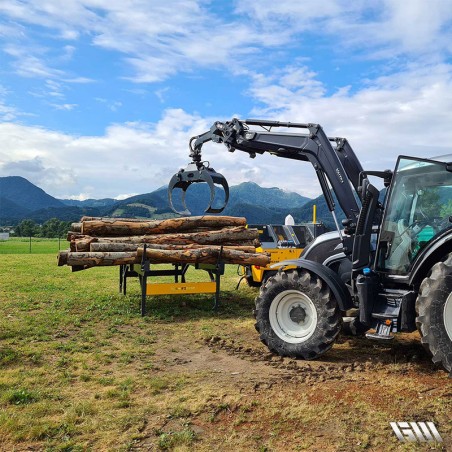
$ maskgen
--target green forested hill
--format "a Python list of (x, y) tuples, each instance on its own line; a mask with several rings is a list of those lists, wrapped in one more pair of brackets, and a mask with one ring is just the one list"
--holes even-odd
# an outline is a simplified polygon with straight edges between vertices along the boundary
[[(112, 199), (92, 199), (84, 201), (59, 200), (46, 193), (41, 189), (22, 177), (2, 177), (0, 181), (0, 225), (14, 225), (25, 219), (31, 219), (38, 223), (42, 223), (52, 218), (68, 221), (78, 221), (83, 215), (96, 216), (162, 218), (175, 216), (168, 204), (167, 186), (162, 187), (150, 193), (141, 194), (119, 201)], [(313, 201), (294, 192), (288, 192), (275, 187), (267, 188), (251, 182), (246, 182), (230, 188), (230, 197), (228, 205), (222, 214), (234, 216), (245, 216), (250, 223), (283, 223), (286, 216), (290, 213), (298, 223), (312, 221), (312, 204), (317, 204), (317, 218), (332, 226), (332, 219), (322, 196)], [(187, 191), (186, 202), (193, 215), (202, 215), (209, 202), (210, 194), (207, 184), (195, 184)], [(214, 206), (222, 205), (223, 201), (221, 190), (217, 195)], [(175, 193), (174, 202), (177, 207), (180, 194)]]

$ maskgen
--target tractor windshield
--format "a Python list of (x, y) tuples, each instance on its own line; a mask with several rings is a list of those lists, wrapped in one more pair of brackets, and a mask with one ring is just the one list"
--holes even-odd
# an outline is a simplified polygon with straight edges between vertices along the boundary
[(379, 238), (377, 265), (378, 270), (396, 274), (406, 274), (416, 257), (425, 246), (436, 236), (446, 229), (451, 227), (452, 211), (452, 172), (448, 171), (446, 163), (428, 160), (417, 159), (409, 157), (400, 157), (393, 178), (392, 187), (385, 211), (385, 215)]

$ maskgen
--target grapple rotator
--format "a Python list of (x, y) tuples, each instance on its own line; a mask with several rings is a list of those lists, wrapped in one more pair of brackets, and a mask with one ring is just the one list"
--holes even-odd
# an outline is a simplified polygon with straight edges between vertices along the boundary
[[(229, 187), (227, 181), (223, 175), (217, 172), (209, 166), (209, 162), (201, 161), (201, 147), (204, 140), (196, 147), (200, 137), (193, 137), (190, 141), (189, 147), (191, 151), (190, 156), (192, 160), (185, 169), (180, 169), (171, 179), (168, 186), (168, 197), (169, 205), (173, 211), (181, 215), (187, 216), (192, 214), (187, 207), (185, 198), (188, 188), (195, 183), (207, 183), (210, 189), (210, 200), (208, 206), (205, 210), (206, 213), (221, 213), (227, 205), (229, 198)], [(216, 195), (216, 187), (222, 187), (224, 194), (224, 201), (220, 207), (214, 207)], [(173, 193), (180, 192), (180, 200), (183, 210), (177, 210), (173, 203)], [(195, 148), (192, 147), (192, 142), (196, 139)], [(209, 140), (213, 139), (210, 136)]]

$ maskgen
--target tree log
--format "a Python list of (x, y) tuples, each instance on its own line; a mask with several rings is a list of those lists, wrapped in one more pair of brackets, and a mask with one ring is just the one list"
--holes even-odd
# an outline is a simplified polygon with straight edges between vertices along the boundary
[[(228, 227), (214, 231), (209, 231), (190, 233), (178, 233), (170, 234), (148, 235), (141, 236), (142, 243), (158, 243), (163, 244), (167, 243), (180, 244), (188, 244), (192, 243), (217, 245), (227, 242), (232, 242), (237, 243), (246, 240), (253, 240), (258, 238), (258, 233), (257, 229), (248, 229), (244, 227)], [(133, 241), (136, 237), (129, 237)]]
[(250, 229), (243, 227), (234, 227), (230, 228), (226, 228), (216, 231), (209, 231), (193, 233), (165, 234), (137, 236), (121, 237), (94, 237), (86, 236), (80, 239), (75, 239), (76, 251), (89, 251), (91, 242), (128, 243), (173, 244), (183, 245), (194, 243), (208, 245), (226, 245), (230, 246), (239, 245), (254, 245), (253, 241), (258, 239), (258, 229)]
[(80, 252), (89, 251), (91, 243), (96, 242), (98, 238), (92, 237), (87, 236), (82, 239), (71, 241), (71, 251), (73, 248), (72, 244), (75, 244), (75, 251)]
[(136, 222), (151, 221), (153, 220), (148, 220), (144, 218), (138, 219), (140, 218), (135, 218), (115, 217), (99, 217), (83, 216), (80, 221), (80, 222), (89, 221), (108, 221), (106, 222), (115, 221), (121, 221)]
[(141, 245), (132, 243), (105, 243), (93, 242), (89, 244), (89, 252), (120, 252), (133, 251), (137, 251), (137, 248)]
[(78, 223), (72, 223), (71, 226), (71, 231), (75, 232), (76, 233), (81, 233), (82, 227), (82, 223), (80, 222)]
[[(242, 226), (246, 226), (246, 219), (242, 217), (214, 216), (196, 216), (194, 217), (184, 217), (162, 220), (140, 221), (128, 221), (112, 219), (90, 220), (82, 222), (81, 233), (93, 236), (127, 236), (149, 234), (161, 234), (165, 233), (189, 231), (195, 228), (214, 228), (221, 227)], [(76, 228), (72, 227), (73, 231), (77, 232)]]
[[(200, 263), (217, 264), (221, 247), (205, 247), (207, 248), (182, 250), (168, 250), (146, 249), (146, 255), (152, 263)], [(238, 251), (223, 248), (220, 260), (225, 263), (238, 264), (245, 264), (265, 266), (269, 264), (270, 260), (269, 255), (262, 253), (245, 253)], [(143, 254), (143, 249), (138, 249), (138, 255)]]
[(58, 266), (62, 266), (67, 265), (68, 251), (59, 251), (57, 257), (57, 262)]
[[(92, 248), (94, 244), (111, 244), (112, 246), (115, 244), (127, 244), (134, 245), (136, 248), (146, 242), (137, 238), (132, 241), (130, 237), (126, 237), (123, 241), (112, 241), (108, 238), (96, 238), (89, 244), (89, 248), (81, 249), (81, 245), (79, 245), (79, 252), (96, 251), (100, 251), (100, 248)], [(252, 248), (254, 250), (262, 245), (256, 238), (255, 240), (246, 240), (235, 242), (231, 241), (221, 243), (220, 245), (233, 248), (242, 247)], [(153, 243), (147, 245), (151, 248), (162, 249), (182, 249), (183, 247), (193, 245), (193, 249), (197, 244), (184, 244), (180, 245), (176, 244), (151, 244)], [(73, 252), (77, 251), (76, 246), (76, 241), (71, 241), (70, 246), (70, 250)], [(200, 244), (199, 247), (204, 246), (212, 246), (210, 245)], [(114, 251), (113, 247), (110, 251)]]
[[(140, 249), (135, 252), (60, 252), (58, 258), (58, 266), (67, 265), (72, 266), (78, 269), (99, 266), (110, 266), (139, 263), (141, 259), (138, 254), (143, 254), (143, 249)], [(204, 247), (204, 248), (177, 250), (169, 250), (147, 249), (145, 254), (151, 263), (159, 264), (164, 263), (202, 263), (217, 264), (221, 247)], [(262, 253), (247, 253), (235, 250), (223, 248), (220, 259), (223, 263), (242, 264), (248, 264), (266, 266), (270, 261), (269, 255)]]
[(66, 240), (69, 241), (73, 240), (73, 239), (82, 237), (82, 235), (78, 232), (72, 231), (68, 231), (67, 233)]
[(139, 263), (140, 261), (137, 256), (137, 252), (108, 252), (104, 253), (100, 252), (72, 252), (67, 254), (67, 265), (74, 266), (84, 266), (88, 267), (101, 266), (109, 266)]
[[(97, 242), (90, 243), (90, 252), (110, 252), (133, 251), (137, 251), (143, 244), (133, 243), (119, 243)], [(212, 247), (212, 245), (189, 244), (185, 245), (165, 244), (151, 244), (147, 245), (148, 249), (177, 250), (196, 249), (201, 248)], [(224, 249), (230, 249), (248, 253), (256, 253), (256, 247), (254, 246), (233, 245), (235, 246), (224, 246)]]

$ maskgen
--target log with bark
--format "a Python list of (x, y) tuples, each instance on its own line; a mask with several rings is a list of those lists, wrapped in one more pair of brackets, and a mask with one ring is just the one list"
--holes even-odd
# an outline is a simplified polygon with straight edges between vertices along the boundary
[(76, 271), (95, 266), (106, 266), (141, 263), (145, 243), (146, 245), (146, 258), (152, 263), (186, 263), (190, 264), (203, 263), (216, 264), (219, 258), (224, 263), (264, 265), (269, 264), (269, 256), (264, 253), (256, 253), (255, 248), (260, 245), (258, 238), (258, 229), (246, 229), (246, 219), (238, 217), (216, 216), (201, 216), (147, 221), (134, 219), (93, 217), (83, 217), (79, 223), (73, 223), (69, 232), (70, 250), (60, 252), (58, 256), (58, 265), (70, 265)]
[[(90, 252), (111, 252), (132, 251), (136, 251), (143, 244), (131, 243), (94, 242), (90, 244)], [(180, 250), (204, 248), (210, 247), (213, 245), (205, 245), (193, 243), (193, 244), (178, 245), (176, 244), (151, 244), (147, 245), (148, 249), (173, 250)], [(227, 245), (222, 248), (235, 250), (247, 253), (256, 253), (256, 247), (252, 245), (247, 246), (239, 245), (229, 246)]]
[(87, 267), (102, 266), (111, 266), (129, 264), (139, 263), (140, 261), (135, 250), (135, 252), (69, 252), (63, 257), (59, 256), (58, 263), (66, 261), (66, 265), (73, 266), (83, 266)]
[(80, 222), (76, 223), (72, 223), (71, 226), (71, 231), (74, 233), (81, 233), (82, 223)]
[[(155, 264), (170, 263), (185, 263), (194, 264), (198, 263), (215, 264), (220, 260), (225, 263), (260, 265), (265, 267), (270, 261), (269, 256), (263, 253), (249, 253), (238, 250), (226, 249), (219, 246), (176, 250), (146, 249), (146, 256), (150, 262)], [(126, 252), (74, 252), (60, 251), (58, 255), (58, 266), (65, 265), (87, 268), (97, 266), (111, 266), (127, 264), (135, 264), (141, 262), (142, 256), (144, 252), (144, 248), (138, 248), (138, 251)]]
[[(153, 263), (201, 263), (216, 264), (219, 258), (223, 263), (229, 263), (247, 265), (245, 264), (265, 266), (269, 264), (270, 260), (269, 255), (262, 253), (248, 253), (219, 246), (211, 246), (209, 247), (192, 249), (178, 250), (174, 250), (146, 249), (146, 257)], [(143, 255), (144, 248), (138, 248), (137, 253), (139, 257)]]
[(245, 245), (251, 244), (258, 239), (258, 229), (249, 229), (242, 226), (238, 227), (226, 227), (220, 230), (189, 233), (159, 234), (151, 235), (115, 237), (96, 237), (86, 236), (74, 240), (76, 251), (90, 251), (90, 245), (94, 242), (125, 243), (130, 243), (169, 244), (177, 244), (182, 245), (194, 243), (208, 245), (226, 244), (230, 246), (246, 244)]
[[(109, 236), (125, 236), (151, 234), (159, 234), (188, 231), (198, 228), (217, 228), (246, 225), (246, 219), (239, 217), (215, 216), (196, 216), (194, 217), (184, 217), (161, 220), (137, 221), (131, 221), (112, 219), (87, 220), (82, 222), (80, 233), (87, 235), (108, 237)], [(72, 224), (72, 230), (77, 231)]]

